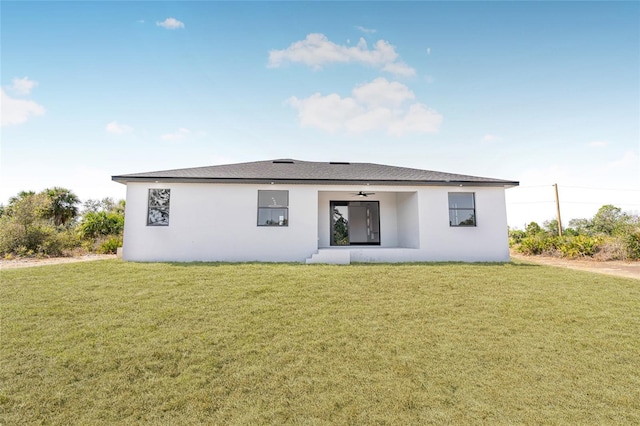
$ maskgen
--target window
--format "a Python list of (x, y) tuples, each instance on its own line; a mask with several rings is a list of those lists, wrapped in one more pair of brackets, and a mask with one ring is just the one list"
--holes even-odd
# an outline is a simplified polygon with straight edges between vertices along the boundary
[(258, 226), (288, 226), (288, 191), (284, 190), (258, 190)]
[(475, 201), (475, 194), (473, 193), (460, 192), (460, 193), (448, 193), (449, 207), (449, 214), (450, 226), (476, 226)]
[(148, 204), (148, 213), (147, 226), (169, 226), (170, 189), (149, 189)]

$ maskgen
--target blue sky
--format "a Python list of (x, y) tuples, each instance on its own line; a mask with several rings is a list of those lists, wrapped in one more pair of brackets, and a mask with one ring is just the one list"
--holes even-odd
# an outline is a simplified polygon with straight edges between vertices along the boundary
[(637, 213), (640, 209), (640, 2), (304, 2), (1, 2), (1, 69), (2, 103), (0, 203), (21, 190), (39, 190), (53, 186), (69, 187), (82, 198), (125, 197), (125, 186), (109, 181), (116, 174), (278, 158), (372, 162), (521, 181), (521, 187), (507, 191), (509, 225), (519, 227), (530, 220), (542, 221), (555, 215), (552, 183), (559, 183), (563, 222), (575, 217), (589, 217), (603, 204), (610, 203)]

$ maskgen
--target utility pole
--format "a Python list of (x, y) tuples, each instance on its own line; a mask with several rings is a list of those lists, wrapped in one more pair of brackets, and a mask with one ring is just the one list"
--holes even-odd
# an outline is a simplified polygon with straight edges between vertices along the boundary
[(559, 236), (562, 236), (562, 225), (561, 220), (560, 207), (558, 191), (558, 187), (557, 183), (553, 185), (555, 189), (555, 194), (556, 206), (557, 214), (558, 230)]

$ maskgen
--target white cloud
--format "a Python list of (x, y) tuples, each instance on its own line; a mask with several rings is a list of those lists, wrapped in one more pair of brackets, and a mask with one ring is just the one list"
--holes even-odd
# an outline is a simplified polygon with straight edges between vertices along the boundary
[(360, 26), (356, 26), (355, 28), (360, 31), (367, 34), (371, 34), (376, 33), (377, 30), (375, 29), (371, 29)]
[(602, 148), (608, 146), (608, 142), (604, 141), (593, 141), (589, 143), (589, 146), (595, 148)]
[(184, 28), (184, 23), (174, 18), (170, 17), (161, 22), (156, 22), (156, 26), (157, 25), (169, 30), (173, 30), (181, 28)]
[(27, 121), (30, 116), (35, 116), (44, 114), (45, 110), (44, 107), (33, 101), (12, 98), (5, 93), (4, 89), (0, 88), (0, 122), (2, 126), (22, 124)]
[(187, 137), (191, 132), (189, 129), (184, 128), (180, 128), (175, 132), (161, 135), (161, 139), (169, 141), (172, 141), (181, 140)]
[(378, 67), (387, 72), (402, 76), (410, 76), (415, 75), (415, 70), (402, 62), (396, 62), (398, 56), (393, 45), (381, 39), (370, 50), (364, 38), (360, 38), (356, 46), (351, 47), (337, 44), (332, 42), (323, 34), (314, 33), (309, 35), (303, 40), (292, 43), (288, 48), (281, 50), (270, 50), (268, 67), (276, 68), (287, 62), (300, 63), (318, 70), (323, 65), (333, 63), (357, 63), (369, 66)]
[(394, 63), (389, 63), (384, 66), (382, 70), (398, 76), (410, 77), (415, 76), (416, 72), (415, 69), (409, 66), (403, 62), (392, 62)]
[(442, 116), (434, 110), (427, 108), (425, 105), (417, 103), (410, 106), (408, 112), (394, 120), (390, 124), (388, 133), (394, 136), (401, 136), (407, 133), (436, 133), (439, 129), (442, 120)]
[(431, 49), (429, 46), (427, 49), (427, 55), (430, 55), (431, 51)]
[(361, 103), (375, 106), (384, 105), (396, 107), (407, 101), (415, 98), (414, 93), (405, 85), (398, 82), (390, 82), (384, 78), (377, 78), (371, 82), (356, 87), (352, 90), (355, 99)]
[(393, 61), (397, 58), (394, 47), (382, 40), (377, 42), (373, 50), (369, 50), (366, 42), (362, 37), (355, 47), (342, 46), (329, 41), (325, 35), (316, 33), (307, 35), (305, 40), (295, 42), (283, 50), (272, 50), (269, 54), (269, 67), (278, 67), (285, 62), (299, 62), (317, 68), (326, 63), (340, 62), (344, 63), (353, 62), (360, 62), (369, 65), (380, 66)]
[(298, 110), (299, 114), (300, 124), (304, 127), (315, 127), (325, 131), (333, 133), (343, 128), (346, 122), (362, 113), (355, 100), (351, 98), (342, 98), (336, 94), (331, 94), (323, 97), (320, 93), (316, 93), (306, 99), (300, 99), (293, 97), (289, 99), (289, 103)]
[(31, 90), (38, 84), (36, 81), (30, 80), (27, 76), (22, 78), (14, 78), (12, 86), (8, 86), (13, 92), (19, 95), (26, 95), (30, 94)]
[(485, 134), (482, 139), (482, 141), (488, 143), (497, 142), (501, 140), (501, 137), (498, 136), (493, 134)]
[(132, 132), (133, 128), (127, 125), (117, 123), (116, 121), (112, 121), (106, 125), (106, 131), (113, 134), (122, 134)]
[(352, 117), (343, 124), (348, 133), (356, 134), (363, 133), (370, 131), (381, 130), (387, 130), (390, 134), (395, 118), (394, 113), (391, 109), (383, 107), (376, 107), (372, 109), (361, 109), (358, 114)]
[(291, 97), (287, 102), (297, 110), (301, 126), (306, 127), (313, 127), (331, 133), (342, 131), (354, 134), (358, 134), (376, 130), (383, 131), (392, 136), (400, 136), (411, 133), (432, 133), (437, 132), (442, 121), (442, 115), (420, 103), (406, 104), (415, 98), (414, 93), (406, 86), (397, 82), (390, 82), (383, 78), (378, 78), (371, 82), (355, 87), (352, 92), (352, 97), (342, 97), (335, 93), (324, 96), (320, 93), (316, 93), (306, 98)]

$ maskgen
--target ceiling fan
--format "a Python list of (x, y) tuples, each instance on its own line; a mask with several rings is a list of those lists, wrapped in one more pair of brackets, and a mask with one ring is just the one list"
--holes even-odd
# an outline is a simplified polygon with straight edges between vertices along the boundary
[(357, 196), (363, 198), (370, 196), (368, 195), (373, 195), (376, 193), (370, 192), (359, 191), (359, 192), (355, 194)]

